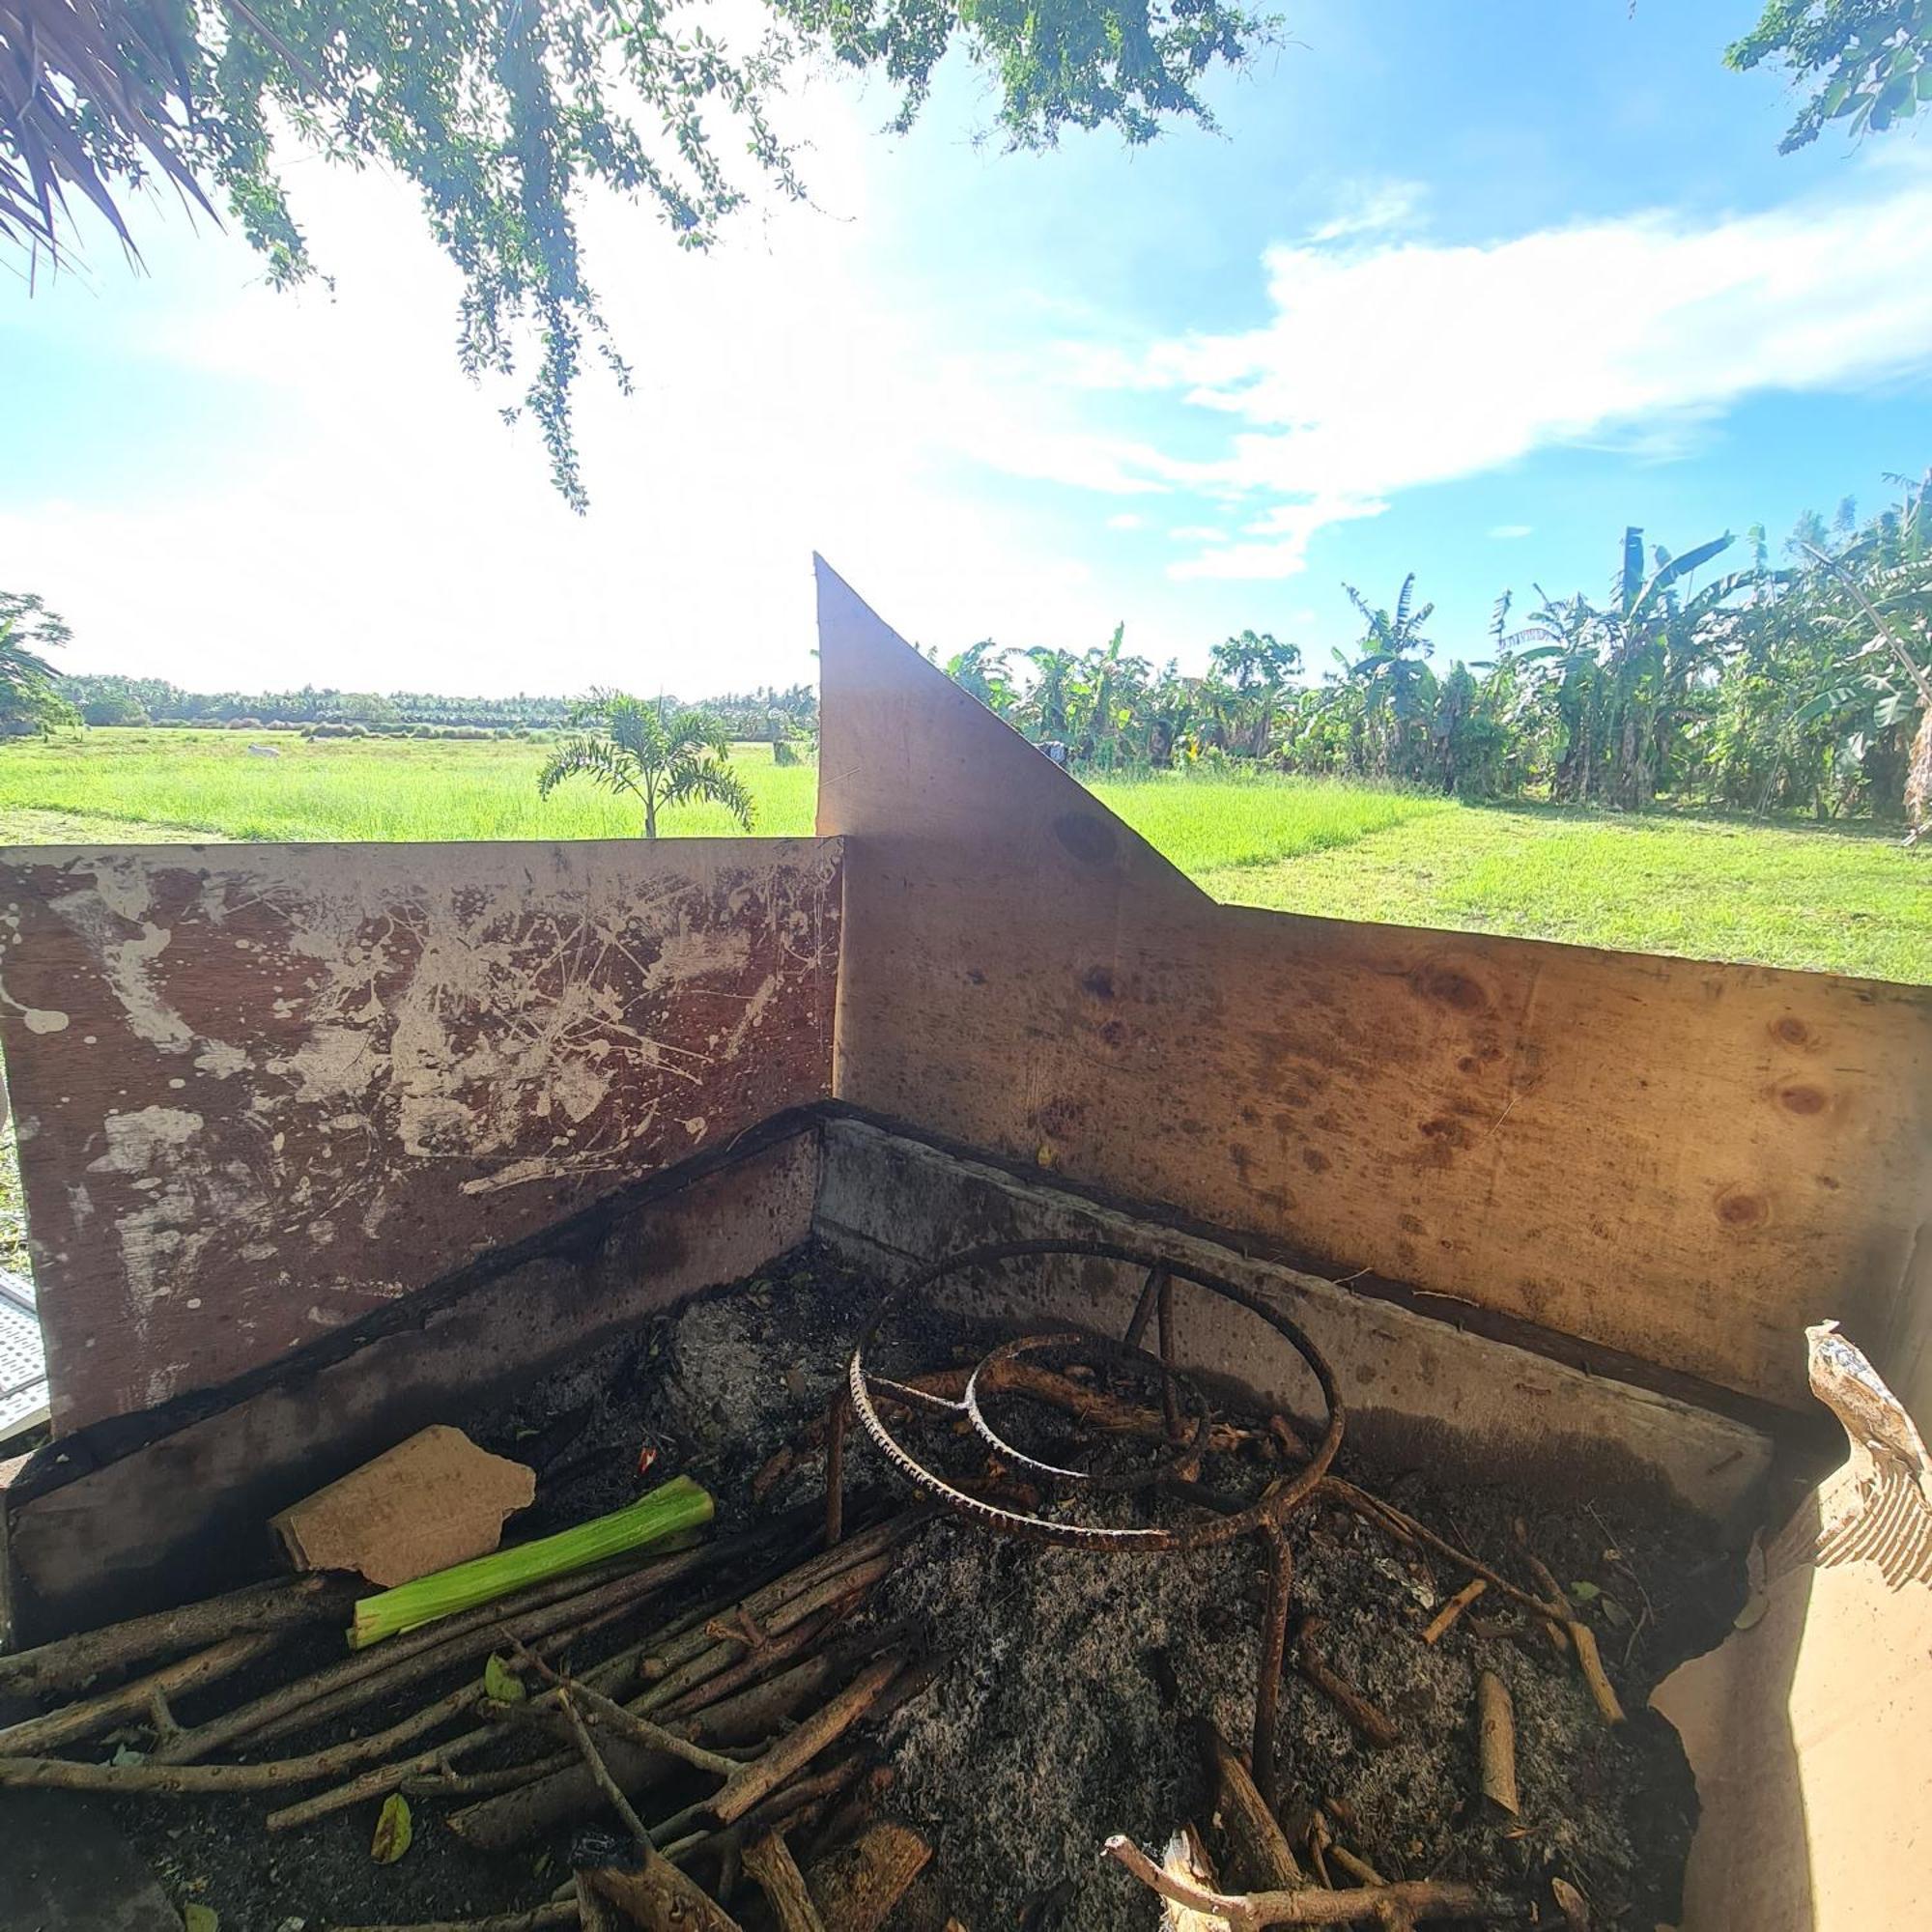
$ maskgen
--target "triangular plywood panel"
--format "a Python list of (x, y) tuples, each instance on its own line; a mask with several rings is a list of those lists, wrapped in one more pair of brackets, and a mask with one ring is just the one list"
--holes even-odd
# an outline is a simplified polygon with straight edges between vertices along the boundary
[(819, 580), (823, 700), (820, 831), (849, 839), (836, 1091), (842, 1100), (1274, 1243), (1343, 1274), (1371, 1273), (1752, 1396), (1804, 1403), (1804, 1328), (1833, 1315), (1882, 1353), (1915, 1332), (1932, 1196), (1932, 990), (1484, 936), (1274, 914), (1211, 903), (1080, 786), (916, 653), (822, 563)]

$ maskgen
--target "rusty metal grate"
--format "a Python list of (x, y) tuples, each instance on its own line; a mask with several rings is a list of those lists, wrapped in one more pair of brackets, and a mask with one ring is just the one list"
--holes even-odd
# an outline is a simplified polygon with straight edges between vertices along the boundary
[[(868, 1319), (850, 1358), (846, 1386), (833, 1409), (828, 1461), (829, 1522), (836, 1535), (847, 1401), (873, 1443), (913, 1486), (951, 1513), (996, 1533), (1104, 1554), (1148, 1555), (1197, 1550), (1252, 1533), (1264, 1545), (1269, 1576), (1257, 1690), (1254, 1762), (1256, 1783), (1274, 1802), (1274, 1730), (1293, 1568), (1282, 1524), (1323, 1479), (1341, 1444), (1345, 1415), (1327, 1362), (1297, 1324), (1240, 1285), (1149, 1251), (1092, 1241), (1037, 1240), (969, 1248), (948, 1257), (887, 1293)], [(1308, 1459), (1251, 1497), (1228, 1496), (1200, 1483), (1200, 1465), (1217, 1417), (1206, 1394), (1182, 1367), (1177, 1285), (1234, 1305), (1259, 1321), (1282, 1349), (1313, 1376), (1325, 1405), (1325, 1424)], [(931, 1385), (935, 1378), (886, 1375), (873, 1364), (883, 1339), (898, 1322), (931, 1314), (933, 1291), (955, 1276), (1067, 1258), (1100, 1260), (1147, 1271), (1130, 1320), (1121, 1340), (1065, 1327), (1018, 1335), (990, 1349), (968, 1372), (956, 1397)], [(1056, 1360), (1063, 1368), (1137, 1378), (1158, 1400), (1158, 1441), (1139, 1462), (1082, 1467), (1049, 1462), (1019, 1445), (988, 1410), (995, 1398), (1027, 1397), (1027, 1370)], [(1138, 1492), (1170, 1508), (1178, 1520), (1126, 1527), (1009, 1504), (959, 1488), (885, 1418), (884, 1406), (969, 1432), (1002, 1465), (1071, 1505), (1088, 1496)], [(1150, 1326), (1156, 1330), (1156, 1350), (1145, 1347)]]

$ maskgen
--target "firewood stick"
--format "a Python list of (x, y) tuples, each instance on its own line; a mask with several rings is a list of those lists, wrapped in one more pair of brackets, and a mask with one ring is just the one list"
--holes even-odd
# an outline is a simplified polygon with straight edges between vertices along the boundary
[(551, 1902), (526, 1911), (470, 1919), (424, 1921), (415, 1923), (328, 1927), (328, 1932), (546, 1932), (546, 1928), (577, 1924), (580, 1917), (574, 1894), (570, 1901)]
[[(694, 1702), (682, 1702), (664, 1716), (693, 1741), (724, 1748), (762, 1741), (811, 1699), (832, 1689), (855, 1665), (906, 1643), (915, 1631), (912, 1621), (900, 1621), (863, 1632), (819, 1649), (784, 1670), (724, 1695), (731, 1672), (712, 1680), (692, 1694)], [(818, 1641), (833, 1625), (821, 1625), (813, 1637)]]
[[(760, 1625), (768, 1640), (821, 1611), (868, 1591), (896, 1562), (895, 1554), (890, 1550), (864, 1563), (823, 1578), (798, 1596), (772, 1608)], [(640, 1715), (649, 1715), (672, 1705), (693, 1689), (723, 1673), (755, 1648), (744, 1639), (729, 1637), (711, 1642), (658, 1680), (631, 1706)]]
[(740, 1766), (737, 1760), (708, 1749), (634, 1713), (600, 1692), (575, 1682), (557, 1671), (521, 1642), (513, 1640), (517, 1654), (545, 1682), (559, 1692), (558, 1700), (570, 1718), (580, 1707), (592, 1722), (612, 1730), (644, 1747), (662, 1750), (696, 1767), (727, 1779)]
[(406, 1797), (447, 1800), (482, 1798), (516, 1788), (581, 1762), (574, 1750), (532, 1761), (526, 1761), (479, 1773), (416, 1776), (404, 1779), (400, 1787)]
[(884, 1823), (872, 1827), (852, 1846), (813, 1864), (807, 1882), (827, 1932), (878, 1932), (878, 1928), (931, 1858), (930, 1846), (919, 1834), (900, 1825)]
[(870, 1711), (904, 1666), (901, 1657), (886, 1657), (872, 1663), (846, 1689), (759, 1758), (741, 1768), (704, 1806), (724, 1825), (738, 1820), (777, 1787), (840, 1737)]
[(1434, 1646), (1458, 1620), (1463, 1611), (1489, 1588), (1487, 1577), (1476, 1577), (1451, 1597), (1422, 1632), (1421, 1639), (1425, 1645)]
[(643, 1868), (635, 1874), (599, 1866), (577, 1873), (580, 1892), (587, 1886), (618, 1908), (632, 1922), (651, 1932), (669, 1932), (688, 1923), (702, 1932), (736, 1932), (734, 1921), (700, 1889), (657, 1850), (654, 1839), (611, 1774), (567, 1688), (556, 1698), (593, 1779), (643, 1854)]
[(0, 1659), (0, 1696), (43, 1697), (61, 1690), (78, 1689), (104, 1672), (209, 1645), (233, 1636), (285, 1630), (330, 1620), (341, 1614), (363, 1587), (358, 1580), (327, 1573), (253, 1586), (168, 1610), (77, 1634)]
[[(258, 1793), (319, 1780), (391, 1750), (400, 1743), (448, 1719), (476, 1695), (469, 1687), (385, 1732), (297, 1758), (260, 1763), (177, 1766), (147, 1764), (116, 1766), (39, 1757), (0, 1759), (0, 1787), (44, 1788), (129, 1795), (191, 1796)], [(400, 1762), (378, 1767), (373, 1784), (358, 1778), (356, 1796), (384, 1791), (402, 1777), (427, 1770), (449, 1755), (486, 1741), (497, 1733), (488, 1729), (422, 1750)], [(269, 1821), (272, 1830), (284, 1814), (275, 1812)]]
[[(594, 1800), (594, 1790), (581, 1765), (572, 1763), (542, 1771), (513, 1788), (459, 1810), (447, 1820), (451, 1830), (479, 1850), (503, 1850), (577, 1815)], [(841, 1667), (866, 1650), (865, 1640), (856, 1640), (723, 1701), (680, 1719), (680, 1726), (713, 1747), (762, 1741), (778, 1723), (826, 1691)], [(669, 1775), (674, 1762), (656, 1751), (642, 1751), (620, 1742), (607, 1754), (614, 1776), (630, 1792), (652, 1787)]]
[(627, 1932), (631, 1922), (616, 1908), (588, 1884), (575, 1888), (575, 1897), (580, 1932)]
[(1520, 1814), (1516, 1771), (1515, 1734), (1512, 1702), (1506, 1687), (1494, 1673), (1485, 1669), (1477, 1674), (1476, 1689), (1480, 1783), (1484, 1799), (1494, 1811), (1513, 1818)]
[(0, 1730), (0, 1756), (34, 1757), (87, 1739), (128, 1719), (154, 1713), (154, 1700), (197, 1690), (245, 1666), (282, 1643), (290, 1632), (287, 1626), (278, 1630), (228, 1637), (211, 1647), (162, 1665), (150, 1675)]
[[(733, 1826), (694, 1831), (662, 1845), (660, 1855), (685, 1866), (706, 1858), (722, 1856), (729, 1844), (781, 1826), (788, 1831), (808, 1829), (812, 1818), (856, 1780), (866, 1760), (855, 1755), (817, 1775), (794, 1780)], [(552, 1898), (559, 1902), (573, 1895), (577, 1882), (573, 1879), (558, 1887)]]
[(1615, 1725), (1624, 1722), (1625, 1713), (1604, 1667), (1594, 1633), (1587, 1624), (1576, 1619), (1568, 1625), (1570, 1639), (1575, 1648), (1581, 1673), (1602, 1716), (1608, 1724)]
[(661, 1855), (650, 1858), (641, 1871), (632, 1872), (610, 1867), (590, 1869), (580, 1874), (580, 1885), (588, 1885), (622, 1912), (631, 1923), (649, 1932), (740, 1932), (735, 1920), (692, 1880)]
[(743, 1868), (761, 1889), (782, 1932), (827, 1932), (799, 1869), (781, 1832), (774, 1830), (746, 1845), (742, 1854)]
[(1431, 1918), (1519, 1919), (1528, 1917), (1523, 1901), (1467, 1884), (1429, 1880), (1340, 1890), (1280, 1890), (1242, 1895), (1209, 1891), (1174, 1876), (1146, 1856), (1128, 1837), (1120, 1834), (1107, 1839), (1105, 1850), (1152, 1890), (1182, 1905), (1223, 1920), (1236, 1932), (1256, 1932), (1272, 1925), (1327, 1926), (1378, 1920), (1386, 1925)]
[(863, 1589), (837, 1600), (834, 1605), (800, 1621), (790, 1629), (742, 1656), (738, 1662), (665, 1704), (661, 1699), (654, 1707), (668, 1719), (675, 1720), (700, 1708), (709, 1708), (743, 1688), (780, 1674), (779, 1666), (810, 1653), (834, 1625), (856, 1608), (866, 1593)]
[(1308, 1848), (1311, 1865), (1320, 1884), (1324, 1889), (1334, 1889), (1333, 1881), (1326, 1862), (1326, 1853), (1333, 1840), (1327, 1827), (1327, 1822), (1321, 1807), (1317, 1807), (1312, 1814), (1308, 1839)]
[[(373, 1794), (378, 1795), (405, 1777), (418, 1776), (471, 1751), (499, 1733), (495, 1725), (486, 1725), (456, 1737), (433, 1752), (419, 1754), (390, 1766), (378, 1766), (375, 1771), (270, 1814), (267, 1822), (270, 1831), (289, 1829), (356, 1803)], [(802, 1573), (812, 1571), (824, 1559), (813, 1559), (771, 1587), (792, 1583)], [(399, 1727), (382, 1735), (388, 1744), (399, 1742)], [(461, 1833), (463, 1820), (469, 1814), (460, 1813), (449, 1822)], [(784, 1605), (773, 1613), (776, 1618), (784, 1618), (795, 1605)], [(473, 1699), (473, 1690), (467, 1689), (451, 1697)], [(749, 1602), (756, 1602), (765, 1593), (756, 1591)], [(416, 1729), (409, 1735), (420, 1735), (420, 1713)], [(803, 1604), (812, 1594), (808, 1589), (807, 1596), (796, 1601)], [(4, 1781), (4, 1769), (0, 1769), (0, 1781)], [(386, 1785), (384, 1780), (387, 1774), (392, 1774)], [(533, 1770), (532, 1782), (539, 1781)], [(854, 1547), (863, 1539), (854, 1538)], [(546, 1643), (558, 1641), (554, 1636)], [(859, 1587), (855, 1579), (850, 1587)]]
[(1368, 1862), (1340, 1843), (1331, 1840), (1327, 1851), (1338, 1866), (1363, 1886), (1383, 1888), (1387, 1883), (1378, 1871)]
[(557, 1702), (584, 1762), (600, 1791), (643, 1853), (647, 1862), (655, 1857), (656, 1849), (652, 1837), (627, 1798), (612, 1778), (588, 1730), (567, 1691), (559, 1692)]
[(488, 1652), (498, 1639), (497, 1627), (506, 1623), (526, 1638), (567, 1626), (607, 1606), (633, 1604), (690, 1575), (709, 1568), (724, 1545), (718, 1544), (617, 1570), (608, 1565), (568, 1577), (551, 1579), (503, 1600), (438, 1622), (327, 1666), (189, 1729), (155, 1755), (162, 1763), (191, 1763), (244, 1737), (262, 1743), (311, 1726), (391, 1693), (398, 1688)]
[(1545, 1611), (1566, 1635), (1574, 1651), (1585, 1683), (1605, 1720), (1613, 1725), (1624, 1722), (1625, 1714), (1605, 1670), (1593, 1629), (1570, 1613), (1568, 1594), (1547, 1565), (1532, 1551), (1524, 1549), (1525, 1561), (1550, 1597)]
[[(934, 1520), (934, 1512), (916, 1508), (896, 1515), (846, 1538), (836, 1548), (823, 1550), (768, 1583), (741, 1598), (742, 1606), (761, 1628), (769, 1630), (773, 1616), (781, 1607), (812, 1591), (829, 1578), (849, 1572), (893, 1549), (915, 1531)], [(657, 1682), (700, 1655), (715, 1640), (695, 1630), (646, 1659), (642, 1673)]]
[(1286, 1889), (1302, 1884), (1303, 1876), (1286, 1835), (1244, 1765), (1211, 1720), (1203, 1719), (1199, 1726), (1200, 1741), (1217, 1809), (1233, 1854), (1233, 1873), (1246, 1887), (1260, 1889)]
[(756, 1833), (783, 1825), (788, 1831), (803, 1829), (802, 1821), (815, 1810), (821, 1810), (857, 1782), (866, 1759), (856, 1753), (813, 1776), (795, 1778), (733, 1826), (691, 1833), (664, 1846), (664, 1855), (681, 1862), (719, 1852), (728, 1838)]
[(1349, 1509), (1399, 1538), (1426, 1547), (1466, 1574), (1480, 1577), (1502, 1595), (1544, 1617), (1551, 1616), (1553, 1606), (1509, 1580), (1506, 1577), (1435, 1533), (1417, 1520), (1346, 1480), (1325, 1475), (1314, 1493)]
[(1325, 1626), (1325, 1619), (1311, 1617), (1302, 1622), (1295, 1647), (1295, 1663), (1300, 1672), (1338, 1707), (1364, 1741), (1376, 1748), (1389, 1748), (1403, 1742), (1400, 1730), (1386, 1715), (1319, 1655), (1314, 1647)]

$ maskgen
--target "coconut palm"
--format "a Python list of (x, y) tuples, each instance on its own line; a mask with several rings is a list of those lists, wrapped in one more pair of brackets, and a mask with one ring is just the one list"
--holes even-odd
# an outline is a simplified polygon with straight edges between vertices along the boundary
[(656, 838), (658, 813), (670, 806), (704, 800), (724, 806), (749, 832), (754, 810), (750, 792), (729, 764), (729, 742), (724, 723), (708, 711), (668, 708), (662, 698), (654, 704), (624, 693), (597, 690), (570, 712), (570, 734), (559, 743), (539, 775), (538, 788), (544, 798), (566, 780), (580, 776), (613, 793), (628, 793), (643, 804), (645, 838)]

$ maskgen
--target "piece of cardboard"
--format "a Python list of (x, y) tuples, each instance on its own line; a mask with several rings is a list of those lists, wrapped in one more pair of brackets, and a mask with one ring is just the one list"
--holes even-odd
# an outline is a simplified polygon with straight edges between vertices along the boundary
[(1701, 1814), (1686, 1877), (1683, 1932), (1856, 1932), (1932, 1925), (1932, 1471), (1917, 1431), (1861, 1353), (1829, 1324), (1809, 1329), (1811, 1387), (1846, 1427), (1852, 1457), (1809, 1499), (1765, 1553), (1763, 1585), (1719, 1648), (1684, 1664), (1656, 1690), (1651, 1702), (1679, 1731), (1697, 1781)]
[(457, 1428), (436, 1424), (270, 1520), (298, 1569), (355, 1571), (380, 1587), (390, 1587), (497, 1548), (506, 1518), (533, 1500), (536, 1477), (529, 1467), (481, 1449)]

